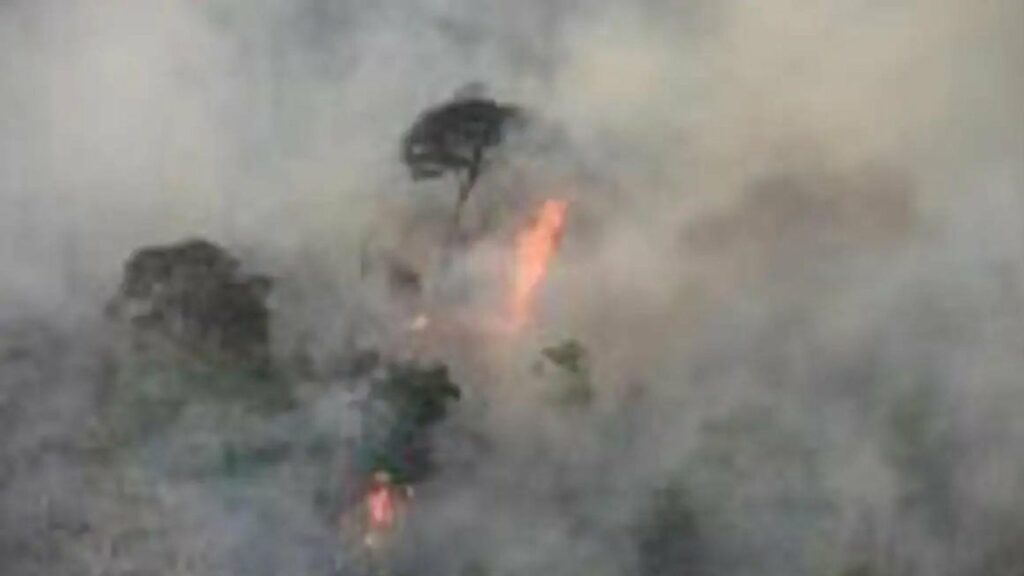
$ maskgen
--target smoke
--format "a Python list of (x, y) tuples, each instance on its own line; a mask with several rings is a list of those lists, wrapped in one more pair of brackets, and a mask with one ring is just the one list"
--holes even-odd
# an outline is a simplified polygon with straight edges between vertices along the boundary
[[(533, 327), (517, 338), (439, 333), (429, 352), (449, 364), (466, 397), (437, 435), (438, 473), (417, 492), (410, 524), (393, 561), (396, 573), (721, 574), (1014, 574), (1022, 571), (1024, 427), (1020, 422), (1024, 203), (1024, 10), (1013, 0), (590, 2), (226, 0), (199, 3), (14, 0), (0, 5), (0, 564), (5, 574), (321, 574), (355, 569), (334, 534), (358, 412), (358, 383), (336, 368), (366, 344), (411, 354), (394, 334), (409, 310), (358, 273), (366, 240), (432, 271), (439, 309), (478, 313), (466, 288), (495, 281), (496, 257), (527, 200), (554, 196), (570, 201), (564, 240), (540, 295)], [(275, 275), (274, 354), (307, 358), (324, 381), (295, 383), (296, 405), (274, 414), (201, 395), (159, 397), (181, 409), (165, 421), (144, 395), (234, 376), (142, 371), (122, 351), (123, 335), (98, 318), (131, 250), (197, 235), (228, 245), (249, 267)], [(537, 129), (510, 143), (508, 158), (481, 178), (470, 209), (485, 237), (439, 273), (433, 248), (453, 197), (444, 183), (412, 184), (398, 160), (401, 135), (419, 113), (473, 80), (532, 113)], [(581, 407), (552, 399), (560, 373), (536, 368), (542, 347), (572, 338), (588, 351), (591, 399)]]

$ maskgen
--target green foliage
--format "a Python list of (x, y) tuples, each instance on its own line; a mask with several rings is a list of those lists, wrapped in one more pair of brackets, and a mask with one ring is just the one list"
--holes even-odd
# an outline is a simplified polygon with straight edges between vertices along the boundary
[(433, 464), (429, 430), (446, 416), (449, 402), (460, 399), (461, 391), (451, 380), (447, 367), (439, 365), (425, 367), (410, 363), (394, 363), (387, 366), (381, 375), (373, 380), (363, 415), (364, 419), (359, 457), (365, 471), (387, 470), (400, 482), (409, 483), (420, 481), (432, 471)]
[(423, 428), (435, 424), (444, 418), (447, 412), (447, 402), (461, 398), (461, 391), (451, 380), (447, 367), (442, 365), (422, 367), (415, 364), (392, 364), (387, 367), (384, 377), (377, 380), (372, 390), (374, 395), (381, 400), (387, 402), (403, 421), (416, 428)]
[(113, 372), (111, 380), (106, 382), (100, 402), (107, 442), (119, 448), (132, 447), (146, 442), (173, 424), (187, 407), (193, 405), (214, 405), (233, 406), (243, 411), (259, 415), (268, 415), (284, 412), (294, 407), (295, 403), (289, 383), (275, 375), (240, 367), (211, 364), (185, 355), (147, 355), (143, 354), (129, 359)]

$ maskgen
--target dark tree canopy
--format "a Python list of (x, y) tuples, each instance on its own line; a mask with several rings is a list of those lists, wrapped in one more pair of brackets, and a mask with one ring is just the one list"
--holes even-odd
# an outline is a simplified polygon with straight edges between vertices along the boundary
[(500, 144), (510, 121), (523, 117), (518, 107), (498, 103), (493, 100), (475, 95), (465, 95), (424, 111), (405, 135), (402, 144), (403, 160), (414, 180), (439, 177), (449, 173), (455, 174), (460, 180), (457, 214), (465, 202), (485, 163), (488, 150)]
[(412, 363), (390, 363), (373, 379), (363, 415), (362, 438), (360, 444), (360, 459), (367, 472), (382, 470), (389, 471), (399, 482), (412, 483), (423, 480), (434, 468), (429, 430), (445, 418), (449, 403), (460, 398), (461, 392), (458, 386), (452, 382), (447, 367), (442, 365), (422, 366)]
[(175, 340), (261, 364), (267, 361), (269, 341), (269, 311), (265, 302), (271, 287), (271, 280), (267, 277), (242, 273), (238, 261), (221, 247), (202, 239), (191, 239), (172, 245), (141, 248), (133, 253), (124, 266), (124, 274), (119, 293), (111, 303), (110, 311), (145, 331), (157, 331)]

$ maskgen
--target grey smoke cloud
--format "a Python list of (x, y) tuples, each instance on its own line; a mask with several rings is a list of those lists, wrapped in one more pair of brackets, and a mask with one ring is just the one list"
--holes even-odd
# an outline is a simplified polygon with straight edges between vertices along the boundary
[[(225, 243), (250, 265), (280, 277), (274, 318), (279, 355), (300, 349), (326, 367), (362, 341), (377, 342), (406, 313), (357, 275), (361, 248), (369, 235), (414, 261), (451, 198), (443, 185), (413, 189), (398, 161), (398, 139), (418, 112), (470, 81), (484, 82), (496, 97), (531, 109), (560, 139), (554, 153), (526, 137), (509, 162), (480, 181), (481, 213), (524, 185), (523, 198), (563, 193), (572, 199), (566, 238), (541, 296), (536, 329), (515, 340), (439, 336), (431, 352), (450, 363), (468, 396), (438, 436), (442, 469), (421, 491), (397, 565), (453, 574), (476, 562), (495, 574), (554, 573), (660, 574), (637, 541), (658, 516), (656, 492), (676, 488), (696, 530), (670, 546), (697, 574), (1011, 574), (1024, 564), (1015, 544), (1024, 532), (1020, 364), (1024, 135), (1024, 8), (1011, 0), (616, 2), (318, 1), (110, 2), (10, 1), (0, 8), (0, 431), (0, 560), (14, 574), (329, 573), (341, 553), (331, 526), (338, 503), (318, 500), (346, 457), (289, 453), (260, 473), (224, 479), (203, 470), (225, 447), (319, 439), (344, 447), (358, 418), (347, 387), (308, 382), (295, 410), (271, 418), (202, 400), (145, 445), (116, 456), (96, 455), (86, 439), (110, 417), (97, 406), (108, 374), (102, 350), (121, 342), (96, 318), (128, 254), (138, 246), (200, 235)], [(540, 347), (570, 336), (584, 342), (593, 363), (594, 405), (576, 412), (551, 405), (548, 377), (532, 370)], [(454, 267), (492, 280), (501, 235), (480, 243)], [(400, 235), (411, 222), (426, 230), (410, 241)]]

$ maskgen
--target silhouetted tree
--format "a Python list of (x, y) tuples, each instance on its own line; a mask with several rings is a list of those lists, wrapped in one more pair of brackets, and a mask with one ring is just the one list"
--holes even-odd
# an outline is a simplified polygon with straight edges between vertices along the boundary
[(486, 162), (488, 150), (495, 147), (502, 142), (510, 121), (522, 118), (521, 110), (513, 106), (501, 104), (480, 95), (481, 89), (476, 85), (464, 90), (451, 101), (428, 109), (421, 114), (405, 135), (402, 144), (403, 160), (414, 180), (440, 177), (451, 172), (459, 178), (458, 198), (455, 215), (456, 220)]
[(137, 329), (159, 332), (173, 340), (265, 367), (269, 360), (269, 311), (265, 301), (271, 289), (271, 280), (264, 276), (241, 273), (238, 261), (221, 247), (202, 239), (191, 239), (173, 245), (142, 248), (133, 253), (125, 265), (123, 279), (118, 293), (107, 308), (113, 316), (129, 321)]

